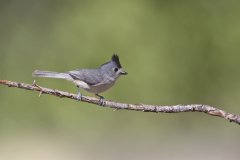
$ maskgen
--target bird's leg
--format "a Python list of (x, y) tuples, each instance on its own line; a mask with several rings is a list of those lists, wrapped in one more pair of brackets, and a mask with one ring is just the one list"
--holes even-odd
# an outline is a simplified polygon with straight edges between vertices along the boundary
[(80, 89), (77, 85), (78, 90), (77, 88), (77, 98), (80, 102), (82, 100), (82, 96), (80, 90)]
[(99, 105), (104, 106), (105, 104), (105, 102), (104, 97), (98, 94), (95, 94), (96, 96), (100, 98), (99, 101)]

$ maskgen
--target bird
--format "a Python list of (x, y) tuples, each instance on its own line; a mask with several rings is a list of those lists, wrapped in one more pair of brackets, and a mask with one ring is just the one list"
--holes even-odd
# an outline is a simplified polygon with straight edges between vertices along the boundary
[(104, 102), (104, 97), (99, 94), (103, 92), (104, 92), (113, 86), (118, 78), (123, 75), (127, 75), (128, 74), (122, 67), (120, 62), (119, 57), (117, 54), (113, 54), (110, 61), (107, 62), (103, 64), (96, 68), (88, 69), (79, 69), (68, 71), (63, 73), (59, 72), (47, 71), (39, 70), (35, 70), (32, 74), (33, 77), (42, 77), (53, 78), (64, 79), (74, 83), (77, 87), (77, 98), (80, 102), (82, 99), (82, 95), (80, 91), (80, 88), (85, 90), (88, 92), (93, 93), (98, 97), (100, 98), (99, 103), (100, 105), (104, 105), (105, 101)]

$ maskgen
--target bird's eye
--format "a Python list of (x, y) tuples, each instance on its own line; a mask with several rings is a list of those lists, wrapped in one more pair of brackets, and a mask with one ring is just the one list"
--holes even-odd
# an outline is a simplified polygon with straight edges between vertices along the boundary
[(117, 72), (118, 70), (118, 68), (114, 68), (114, 72)]

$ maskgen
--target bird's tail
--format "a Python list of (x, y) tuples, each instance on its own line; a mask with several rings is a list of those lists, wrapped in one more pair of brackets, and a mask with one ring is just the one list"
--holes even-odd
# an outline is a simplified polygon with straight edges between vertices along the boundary
[(65, 79), (71, 81), (73, 80), (71, 76), (69, 74), (65, 73), (60, 73), (56, 72), (48, 71), (35, 70), (32, 74), (33, 77), (41, 77), (54, 78)]

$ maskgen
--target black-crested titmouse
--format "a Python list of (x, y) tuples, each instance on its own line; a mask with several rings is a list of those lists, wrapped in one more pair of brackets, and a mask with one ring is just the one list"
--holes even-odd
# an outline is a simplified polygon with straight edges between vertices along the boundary
[(97, 96), (100, 97), (100, 102), (102, 105), (104, 97), (98, 94), (101, 93), (107, 90), (114, 85), (115, 81), (117, 80), (120, 75), (125, 75), (128, 73), (123, 70), (119, 60), (119, 56), (114, 54), (111, 59), (111, 60), (103, 64), (99, 67), (95, 69), (79, 69), (62, 73), (55, 72), (49, 71), (45, 71), (35, 70), (32, 74), (32, 76), (37, 77), (41, 77), (58, 78), (67, 80), (73, 82), (78, 88), (78, 99), (81, 100), (81, 95), (79, 87), (89, 92), (93, 93)]

